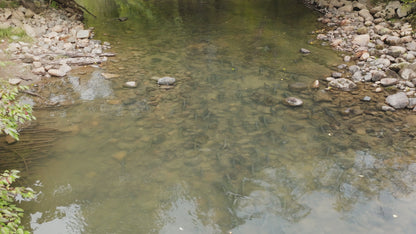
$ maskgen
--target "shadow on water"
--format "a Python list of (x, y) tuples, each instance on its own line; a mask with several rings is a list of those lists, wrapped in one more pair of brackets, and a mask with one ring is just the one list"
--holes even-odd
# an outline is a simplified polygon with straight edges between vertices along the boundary
[[(37, 111), (38, 122), (66, 132), (47, 147), (47, 157), (30, 166), (26, 181), (36, 184), (35, 190), (40, 191), (36, 203), (25, 203), (26, 221), (36, 233), (251, 233), (260, 231), (264, 233), (371, 232), (404, 232), (415, 228), (414, 183), (416, 176), (414, 133), (416, 122), (414, 118), (379, 111), (380, 100), (370, 92), (360, 91), (346, 93), (308, 88), (313, 81), (325, 77), (340, 60), (337, 55), (327, 48), (307, 43), (314, 37), (308, 33), (316, 29), (316, 16), (298, 2), (286, 1), (79, 1), (90, 9), (96, 9), (97, 19), (89, 18), (88, 24), (95, 27), (98, 39), (110, 41), (118, 56), (90, 75), (73, 75), (61, 81), (64, 87), (49, 97), (77, 104), (48, 111)], [(178, 79), (173, 89), (166, 90), (157, 86), (152, 76), (172, 76)], [(304, 106), (296, 108), (285, 106), (281, 101), (290, 96), (296, 96), (304, 100)], [(123, 88), (123, 82), (135, 80), (140, 84), (134, 89)], [(118, 78), (105, 81), (100, 72), (119, 74)], [(299, 53), (301, 47), (310, 49), (312, 53), (306, 56)], [(360, 101), (366, 95), (373, 97), (371, 102)], [(128, 21), (120, 22), (117, 17), (128, 17)]]

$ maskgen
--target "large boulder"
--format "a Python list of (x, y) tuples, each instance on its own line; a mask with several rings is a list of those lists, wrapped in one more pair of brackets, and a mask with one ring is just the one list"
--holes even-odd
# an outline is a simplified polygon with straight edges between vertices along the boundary
[(386, 99), (386, 103), (390, 105), (391, 106), (396, 109), (400, 109), (404, 108), (409, 104), (409, 100), (407, 96), (404, 92), (398, 92), (398, 93), (391, 95), (389, 95)]

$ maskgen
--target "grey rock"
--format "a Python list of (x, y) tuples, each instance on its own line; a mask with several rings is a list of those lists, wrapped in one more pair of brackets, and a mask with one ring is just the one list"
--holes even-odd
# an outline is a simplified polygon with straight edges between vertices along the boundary
[(413, 88), (416, 86), (410, 81), (405, 81), (405, 83), (404, 84), (408, 87)]
[(327, 91), (323, 90), (320, 90), (316, 92), (314, 96), (314, 101), (317, 102), (332, 102), (332, 97)]
[(61, 72), (66, 74), (67, 73), (73, 69), (68, 65), (65, 63), (63, 64), (59, 67), (59, 69)]
[(22, 79), (18, 78), (11, 78), (8, 80), (9, 84), (13, 85), (17, 85), (22, 82)]
[(361, 27), (356, 30), (357, 34), (363, 35), (361, 34), (367, 34), (368, 32), (368, 28), (364, 26), (362, 27)]
[(292, 83), (288, 85), (289, 90), (294, 91), (302, 91), (307, 89), (308, 87), (308, 85), (304, 83), (300, 82), (294, 82), (296, 83)]
[(356, 73), (354, 72), (360, 71), (360, 67), (356, 65), (352, 65), (349, 67), (349, 71), (352, 73)]
[(341, 78), (342, 77), (342, 73), (338, 72), (332, 72), (332, 77), (337, 78)]
[(372, 81), (378, 81), (384, 78), (386, 78), (386, 76), (385, 72), (377, 70), (372, 70), (373, 71), (370, 71), (371, 76), (372, 74)]
[(394, 78), (384, 78), (380, 80), (381, 85), (386, 86), (390, 86), (394, 85), (398, 83), (398, 79)]
[(32, 68), (32, 73), (38, 75), (45, 75), (46, 73), (46, 71), (44, 67), (37, 67), (33, 69)]
[(347, 55), (347, 56), (344, 57), (344, 62), (350, 62), (351, 61), (351, 57)]
[(409, 43), (413, 41), (413, 38), (410, 36), (405, 36), (401, 38), (400, 39), (400, 43), (407, 44), (405, 43)]
[(33, 38), (37, 37), (37, 34), (33, 27), (27, 24), (23, 24), (23, 28), (27, 35)]
[(307, 49), (303, 48), (301, 48), (300, 51), (302, 54), (308, 54), (312, 52)]
[(395, 110), (393, 107), (385, 105), (384, 105), (380, 108), (384, 111), (390, 111), (394, 112)]
[(376, 25), (374, 28), (376, 33), (380, 35), (385, 35), (390, 33), (391, 31), (392, 30), (388, 28), (381, 25)]
[(32, 18), (35, 14), (32, 10), (28, 9), (26, 9), (24, 13), (25, 17), (28, 18)]
[(405, 48), (401, 46), (391, 46), (388, 50), (388, 54), (392, 56), (397, 58), (398, 57), (406, 52), (406, 48)]
[(404, 68), (399, 71), (399, 75), (404, 79), (407, 80), (411, 79), (416, 78), (416, 72), (409, 68)]
[(409, 105), (408, 103), (407, 108), (411, 109), (415, 107), (416, 107), (416, 98), (409, 98)]
[(382, 5), (376, 5), (376, 6), (370, 9), (370, 13), (374, 15), (375, 14), (378, 12), (382, 11), (383, 9)]
[(23, 12), (18, 10), (16, 10), (12, 12), (12, 19), (15, 19), (21, 21), (21, 22), (24, 21), (25, 17)]
[(338, 79), (332, 80), (328, 85), (333, 88), (336, 88), (345, 91), (351, 91), (357, 88), (357, 85), (353, 82), (350, 80), (344, 78), (340, 78)]
[(374, 20), (373, 16), (370, 13), (368, 9), (362, 9), (359, 11), (359, 15), (365, 19), (366, 21), (370, 21)]
[(355, 72), (352, 76), (353, 77), (351, 77), (354, 82), (358, 82), (363, 80), (363, 77), (361, 71), (359, 71)]
[(346, 5), (343, 6), (339, 8), (338, 9), (339, 12), (344, 12), (348, 13), (353, 11), (353, 7), (351, 3), (350, 2), (346, 2)]
[(400, 109), (404, 108), (409, 104), (409, 100), (407, 96), (404, 92), (398, 92), (398, 93), (391, 95), (389, 95), (386, 99), (386, 103), (390, 105), (391, 106), (396, 109)]
[(63, 71), (59, 69), (49, 69), (48, 72), (51, 76), (62, 77), (66, 75), (66, 72)]
[(133, 81), (127, 81), (129, 82), (125, 82), (123, 86), (123, 87), (130, 88), (136, 88), (137, 86), (137, 82)]
[(172, 77), (161, 77), (163, 78), (159, 78), (157, 83), (160, 85), (173, 85), (176, 81), (176, 79)]
[(384, 58), (380, 58), (375, 60), (374, 60), (373, 64), (379, 68), (386, 68), (390, 66), (391, 62), (389, 59)]
[(301, 106), (303, 105), (303, 101), (301, 99), (294, 97), (289, 97), (285, 99), (285, 104), (289, 105), (290, 106), (296, 107)]
[(91, 33), (91, 31), (89, 30), (81, 30), (79, 31), (78, 31), (76, 35), (77, 39), (86, 39), (90, 37)]
[(389, 35), (389, 37), (388, 35), (385, 39), (385, 42), (390, 45), (398, 45), (402, 42), (401, 41), (400, 37), (396, 36)]
[(365, 46), (370, 42), (370, 38), (369, 34), (365, 34), (361, 35), (355, 35), (353, 38), (353, 39), (352, 43), (359, 46)]
[(361, 9), (366, 9), (366, 7), (363, 3), (355, 1), (354, 1), (352, 5), (353, 5), (354, 9), (363, 10)]
[(401, 18), (407, 16), (412, 10), (412, 5), (408, 4), (405, 4), (401, 5), (401, 6), (397, 8), (396, 12), (398, 16), (399, 17)]
[(367, 102), (371, 101), (371, 97), (367, 96), (365, 96), (362, 100), (366, 102)]

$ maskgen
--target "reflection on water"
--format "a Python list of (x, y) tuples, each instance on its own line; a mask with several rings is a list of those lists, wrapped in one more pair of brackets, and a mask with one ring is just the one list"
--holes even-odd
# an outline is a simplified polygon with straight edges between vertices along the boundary
[[(84, 1), (87, 7), (97, 10), (98, 19), (89, 18), (89, 23), (96, 28), (97, 38), (111, 42), (118, 56), (89, 76), (75, 74), (62, 82), (63, 90), (74, 92), (69, 96), (49, 96), (61, 100), (71, 100), (78, 105), (37, 112), (38, 122), (43, 122), (65, 133), (49, 149), (41, 164), (30, 167), (28, 180), (40, 180), (43, 185), (37, 203), (27, 203), (25, 208), (31, 215), (27, 221), (36, 232), (41, 233), (45, 230), (68, 233), (249, 233), (260, 231), (264, 233), (371, 232), (403, 232), (416, 228), (413, 221), (416, 172), (414, 134), (416, 123), (412, 118), (403, 119), (400, 114), (380, 113), (378, 97), (370, 92), (336, 93), (308, 88), (313, 81), (325, 77), (340, 60), (331, 50), (307, 42), (312, 39), (316, 16), (300, 4), (288, 0), (274, 1), (129, 1), (130, 7), (123, 1), (103, 1)], [(167, 90), (157, 86), (154, 77), (172, 76), (177, 79), (176, 86)], [(281, 101), (291, 95), (304, 100), (304, 106), (296, 108), (285, 106)], [(125, 81), (137, 81), (140, 85), (135, 89), (122, 88)], [(104, 80), (100, 72), (117, 74), (121, 77)], [(299, 53), (302, 46), (313, 52), (306, 56)], [(372, 102), (361, 102), (363, 96), (371, 96)], [(122, 23), (116, 17), (130, 17)], [(105, 11), (100, 6), (113, 6)]]

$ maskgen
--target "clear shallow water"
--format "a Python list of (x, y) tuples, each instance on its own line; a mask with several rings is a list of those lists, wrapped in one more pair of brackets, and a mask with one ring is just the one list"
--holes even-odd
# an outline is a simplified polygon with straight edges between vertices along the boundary
[[(236, 1), (130, 2), (130, 8), (123, 2), (93, 1), (82, 3), (98, 15), (98, 19), (88, 18), (88, 24), (95, 27), (96, 38), (111, 42), (118, 55), (101, 68), (75, 71), (73, 75), (52, 86), (52, 100), (72, 102), (76, 105), (37, 112), (38, 124), (61, 130), (56, 140), (49, 146), (45, 157), (29, 168), (25, 182), (37, 185), (33, 188), (40, 192), (37, 201), (24, 204), (27, 224), (37, 233), (317, 233), (387, 232), (410, 233), (415, 227), (414, 182), (416, 176), (414, 129), (412, 118), (378, 112), (378, 99), (371, 92), (339, 93), (333, 92), (329, 95), (309, 88), (299, 91), (287, 87), (294, 82), (309, 84), (328, 75), (341, 61), (333, 51), (310, 42), (315, 37), (309, 33), (317, 28), (316, 17), (311, 11), (291, 1), (270, 1), (244, 2)], [(177, 78), (177, 85), (171, 90), (160, 89), (152, 77), (169, 75)], [(281, 103), (288, 96), (299, 96), (305, 103), (301, 108), (290, 108)], [(122, 88), (123, 82), (135, 80), (140, 84), (136, 89)], [(106, 80), (101, 76), (102, 72), (120, 74), (118, 78)], [(301, 47), (310, 49), (312, 53), (306, 56), (299, 53)], [(359, 101), (366, 95), (372, 96), (373, 102)], [(128, 16), (129, 20), (121, 23), (114, 18)]]

